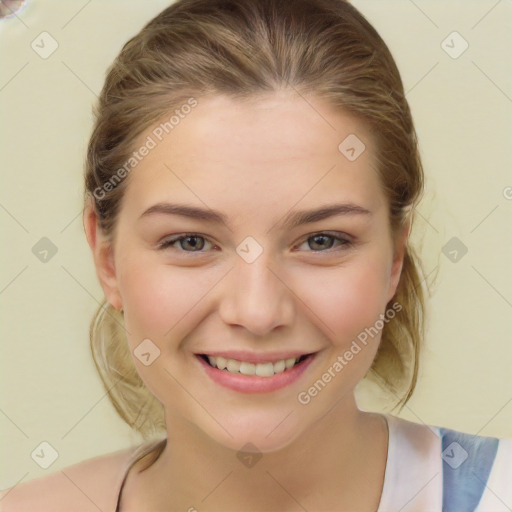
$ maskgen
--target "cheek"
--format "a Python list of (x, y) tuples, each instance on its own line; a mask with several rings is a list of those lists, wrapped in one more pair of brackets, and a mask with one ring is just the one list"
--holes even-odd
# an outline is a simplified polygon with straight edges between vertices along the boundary
[[(119, 285), (125, 312), (124, 316), (128, 342), (134, 364), (142, 380), (155, 397), (162, 403), (168, 402), (169, 396), (180, 397), (180, 388), (166, 370), (169, 361), (168, 356), (171, 350), (173, 357), (180, 356), (175, 350), (181, 341), (187, 334), (187, 326), (194, 313), (194, 308), (204, 294), (204, 281), (194, 279), (191, 285), (192, 274), (185, 269), (158, 264), (140, 255), (123, 261), (119, 269)], [(149, 352), (152, 361), (148, 366), (136, 356), (142, 352), (139, 346), (145, 346), (144, 352)], [(153, 344), (140, 345), (146, 339), (150, 339)], [(155, 358), (156, 352), (155, 345), (160, 352)], [(178, 398), (173, 403), (181, 403)]]
[(187, 326), (200, 308), (203, 298), (214, 285), (219, 278), (215, 272), (195, 268), (177, 267), (146, 261), (142, 259), (135, 259), (121, 268), (119, 285), (125, 309), (125, 316), (126, 326), (133, 338), (131, 343), (140, 343), (140, 339), (147, 338), (158, 340), (164, 340), (170, 337), (178, 339), (185, 334)]
[(305, 294), (308, 298), (304, 301), (322, 322), (316, 322), (333, 344), (340, 346), (347, 344), (366, 328), (374, 325), (380, 314), (384, 312), (386, 306), (389, 277), (385, 266), (382, 261), (374, 258), (336, 269), (325, 270), (312, 275), (305, 287), (309, 291)]

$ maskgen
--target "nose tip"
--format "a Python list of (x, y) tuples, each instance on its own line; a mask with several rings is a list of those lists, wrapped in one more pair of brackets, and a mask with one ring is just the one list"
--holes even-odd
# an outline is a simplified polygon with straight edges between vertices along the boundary
[(268, 262), (262, 258), (250, 264), (243, 261), (234, 269), (230, 278), (224, 289), (220, 309), (221, 318), (228, 324), (241, 326), (258, 336), (264, 336), (278, 327), (291, 324), (293, 314), (293, 302), (290, 291), (284, 283), (283, 277), (269, 266)]

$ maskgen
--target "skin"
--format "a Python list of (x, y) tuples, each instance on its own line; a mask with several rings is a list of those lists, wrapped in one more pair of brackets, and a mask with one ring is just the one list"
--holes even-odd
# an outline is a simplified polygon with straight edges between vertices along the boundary
[[(145, 472), (131, 471), (123, 492), (123, 510), (255, 510), (376, 510), (380, 499), (386, 463), (388, 434), (383, 416), (358, 410), (353, 389), (369, 370), (380, 341), (379, 333), (305, 406), (296, 397), (323, 375), (366, 327), (373, 326), (394, 295), (400, 275), (409, 226), (395, 237), (390, 231), (386, 201), (376, 172), (373, 136), (362, 121), (313, 97), (304, 98), (291, 91), (282, 92), (244, 102), (220, 95), (198, 98), (198, 105), (129, 174), (113, 244), (109, 244), (98, 229), (93, 207), (84, 210), (84, 225), (104, 294), (114, 307), (123, 309), (131, 352), (147, 337), (160, 349), (160, 356), (147, 367), (134, 356), (134, 363), (144, 382), (164, 406), (169, 443), (159, 459)], [(247, 394), (220, 387), (206, 375), (194, 354), (233, 349), (262, 353), (281, 351), (318, 352), (314, 361), (297, 382), (271, 393)], [(291, 211), (316, 208), (331, 202), (352, 203), (366, 208), (371, 214), (340, 215), (290, 229), (281, 229), (279, 222)], [(148, 207), (168, 200), (221, 211), (228, 217), (229, 227), (162, 213), (139, 218)], [(367, 149), (352, 163), (337, 148), (349, 134), (357, 134)], [(249, 264), (235, 252), (238, 245), (250, 235), (264, 250), (256, 260)], [(252, 468), (245, 467), (235, 455), (249, 441), (263, 456)], [(189, 231), (205, 237), (193, 240), (201, 253), (186, 241), (158, 250), (158, 242)], [(327, 230), (352, 241), (344, 245), (332, 238), (315, 242), (310, 236)], [(151, 132), (149, 128), (140, 138), (141, 145)]]

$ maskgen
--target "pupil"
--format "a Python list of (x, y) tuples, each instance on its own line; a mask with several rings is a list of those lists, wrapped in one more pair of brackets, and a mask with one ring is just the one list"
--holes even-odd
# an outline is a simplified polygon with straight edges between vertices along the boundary
[[(200, 245), (201, 245), (198, 241), (199, 237), (191, 236), (186, 238), (185, 237), (184, 241), (187, 245), (188, 242), (192, 247), (193, 248), (197, 248), (199, 244)], [(195, 239), (196, 243), (190, 243), (190, 240), (194, 241)]]
[[(325, 235), (317, 235), (313, 237), (313, 244), (318, 244), (318, 239), (323, 239), (325, 241), (330, 238), (329, 236)], [(321, 242), (320, 245), (322, 245)], [(320, 248), (322, 248), (321, 246)]]

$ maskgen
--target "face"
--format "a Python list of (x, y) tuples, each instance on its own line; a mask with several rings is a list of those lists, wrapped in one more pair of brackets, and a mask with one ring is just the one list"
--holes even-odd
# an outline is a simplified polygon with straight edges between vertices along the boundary
[[(242, 102), (222, 96), (198, 98), (198, 105), (159, 141), (151, 128), (139, 138), (142, 145), (149, 135), (157, 143), (129, 174), (117, 224), (115, 240), (108, 258), (100, 258), (100, 243), (90, 242), (94, 247), (100, 279), (108, 301), (123, 308), (128, 341), (140, 377), (164, 406), (169, 429), (185, 425), (234, 450), (251, 441), (262, 452), (279, 449), (298, 439), (336, 403), (351, 405), (354, 388), (370, 368), (380, 341), (380, 332), (361, 341), (366, 328), (381, 329), (386, 306), (395, 292), (401, 269), (403, 244), (397, 244), (390, 231), (387, 206), (374, 165), (374, 145), (372, 135), (358, 118), (334, 110), (321, 100), (284, 92), (261, 99)], [(355, 159), (360, 148), (341, 144), (351, 133), (364, 143), (366, 149)], [(302, 215), (302, 224), (297, 212), (319, 211), (334, 205), (340, 208), (328, 215)], [(187, 216), (177, 211), (177, 205), (205, 211), (202, 216)]]

